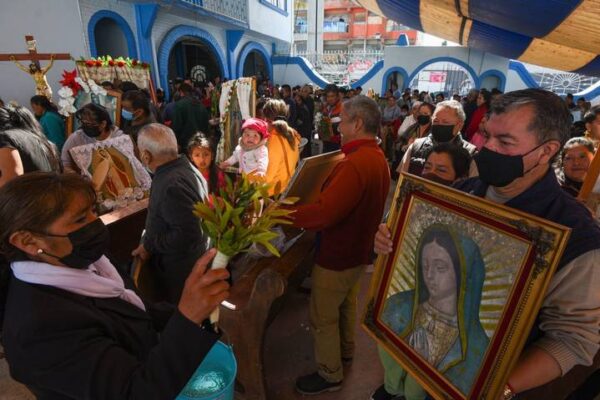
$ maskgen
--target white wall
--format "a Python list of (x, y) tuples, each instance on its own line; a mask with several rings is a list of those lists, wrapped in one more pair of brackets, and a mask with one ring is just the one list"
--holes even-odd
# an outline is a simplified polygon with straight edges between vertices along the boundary
[(513, 70), (509, 70), (507, 76), (507, 81), (505, 89), (506, 93), (507, 92), (516, 90), (527, 89), (528, 87), (523, 81), (519, 75), (518, 73)]
[[(38, 53), (70, 53), (74, 59), (89, 55), (85, 44), (78, 4), (78, 0), (54, 0), (50, 1), (28, 0), (4, 1), (0, 18), (0, 53), (27, 53), (24, 36), (31, 33), (37, 41)], [(12, 62), (0, 62), (0, 98), (7, 102), (13, 99), (23, 105), (29, 106), (29, 98), (35, 94), (35, 85), (31, 77), (17, 68)], [(54, 98), (57, 102), (57, 91), (60, 87), (59, 80), (64, 69), (72, 70), (75, 66), (72, 61), (56, 61), (47, 76), (48, 81), (54, 92)], [(48, 64), (44, 61), (42, 67)]]
[(292, 42), (293, 38), (293, 32), (292, 28), (293, 20), (293, 0), (287, 0), (287, 8), (288, 16), (283, 15), (265, 5), (261, 4), (258, 0), (249, 0), (249, 14), (248, 19), (251, 30), (288, 42)]

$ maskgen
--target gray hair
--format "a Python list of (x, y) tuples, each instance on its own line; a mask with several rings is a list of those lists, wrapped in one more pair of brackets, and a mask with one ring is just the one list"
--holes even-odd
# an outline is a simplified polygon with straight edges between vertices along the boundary
[(172, 129), (164, 125), (157, 123), (152, 123), (145, 126), (139, 131), (138, 140), (138, 147), (140, 151), (145, 150), (149, 151), (154, 156), (173, 156), (177, 157), (178, 151), (177, 139)]
[(537, 88), (535, 89), (527, 89), (509, 92), (499, 96), (491, 102), (490, 113), (498, 115), (513, 111), (525, 106), (531, 106), (534, 110), (534, 115), (527, 128), (536, 135), (540, 144), (553, 140), (557, 141), (563, 146), (570, 136), (571, 123), (571, 115), (564, 101), (557, 95), (552, 92)]
[(414, 101), (416, 102), (413, 102), (411, 106), (411, 110), (415, 110), (414, 111), (418, 110), (418, 109), (422, 104), (422, 102), (418, 101)]
[(458, 118), (463, 122), (466, 120), (466, 115), (464, 111), (463, 107), (461, 103), (455, 100), (445, 100), (445, 101), (438, 102), (436, 106), (436, 110), (443, 108), (448, 108), (454, 110)]
[(365, 132), (370, 134), (377, 135), (379, 132), (381, 124), (381, 111), (377, 103), (372, 99), (363, 95), (358, 95), (344, 102), (343, 107), (346, 113), (353, 122), (356, 118), (360, 118), (363, 122)]

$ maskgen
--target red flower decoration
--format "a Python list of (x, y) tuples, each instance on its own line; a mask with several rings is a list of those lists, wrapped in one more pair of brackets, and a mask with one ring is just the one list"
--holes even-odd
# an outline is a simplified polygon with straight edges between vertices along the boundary
[(77, 72), (75, 68), (74, 70), (70, 72), (65, 70), (62, 74), (63, 80), (59, 81), (62, 86), (70, 87), (73, 92), (73, 96), (76, 96), (79, 90), (83, 89), (82, 88), (75, 80), (76, 76), (77, 78)]
[(111, 67), (115, 65), (115, 64), (114, 60), (109, 60), (108, 63), (110, 67), (111, 65)]
[(102, 66), (102, 62), (101, 60), (97, 60), (95, 63), (95, 64), (97, 67), (101, 67)]
[(86, 60), (85, 63), (87, 67), (93, 67), (95, 65), (95, 61), (93, 60)]
[(138, 63), (138, 61), (134, 59), (131, 63), (132, 63), (132, 66), (136, 66)]
[(122, 67), (126, 64), (122, 61), (118, 61), (117, 64), (118, 67)]
[(147, 63), (143, 63), (141, 64), (142, 68), (147, 69), (151, 66)]

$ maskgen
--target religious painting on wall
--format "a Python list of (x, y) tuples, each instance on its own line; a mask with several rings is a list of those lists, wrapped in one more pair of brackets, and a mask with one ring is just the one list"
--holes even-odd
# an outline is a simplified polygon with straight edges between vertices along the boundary
[(82, 172), (82, 174), (90, 179), (98, 195), (98, 205), (101, 213), (125, 207), (131, 203), (148, 197), (151, 184), (151, 178), (139, 160), (135, 157), (133, 143), (129, 136), (124, 135), (90, 144), (75, 147), (69, 150), (74, 161)]
[(300, 160), (295, 172), (282, 196), (283, 197), (296, 197), (299, 199), (296, 203), (297, 205), (315, 202), (321, 192), (322, 187), (335, 167), (346, 156), (340, 151), (336, 151), (305, 158)]
[(455, 190), (411, 175), (402, 174), (388, 221), (394, 244), (393, 253), (378, 257), (363, 323), (365, 329), (405, 371), (405, 384), (418, 383), (435, 399), (496, 399), (501, 394), (511, 369), (517, 361), (542, 302), (544, 294), (568, 239), (570, 229), (530, 215)]

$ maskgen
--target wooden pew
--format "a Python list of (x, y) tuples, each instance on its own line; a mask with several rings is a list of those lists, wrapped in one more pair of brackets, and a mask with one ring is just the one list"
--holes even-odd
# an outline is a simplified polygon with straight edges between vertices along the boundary
[(125, 207), (100, 216), (100, 218), (108, 228), (111, 240), (110, 241), (109, 255), (117, 262), (124, 265), (129, 265), (132, 259), (131, 252), (139, 245), (142, 232), (144, 230), (148, 204), (149, 199), (143, 199)]
[[(305, 232), (296, 243), (279, 258), (274, 257), (262, 258), (248, 263), (247, 257), (243, 257), (232, 263), (233, 284), (228, 302), (237, 306), (235, 311), (221, 306), (219, 326), (224, 332), (224, 339), (232, 344), (238, 364), (236, 399), (253, 400), (267, 400), (263, 361), (264, 335), (269, 323), (277, 312), (281, 303), (276, 301), (286, 292), (287, 287), (299, 286), (302, 280), (309, 272), (313, 262), (315, 233)], [(236, 272), (238, 268), (244, 270)]]

